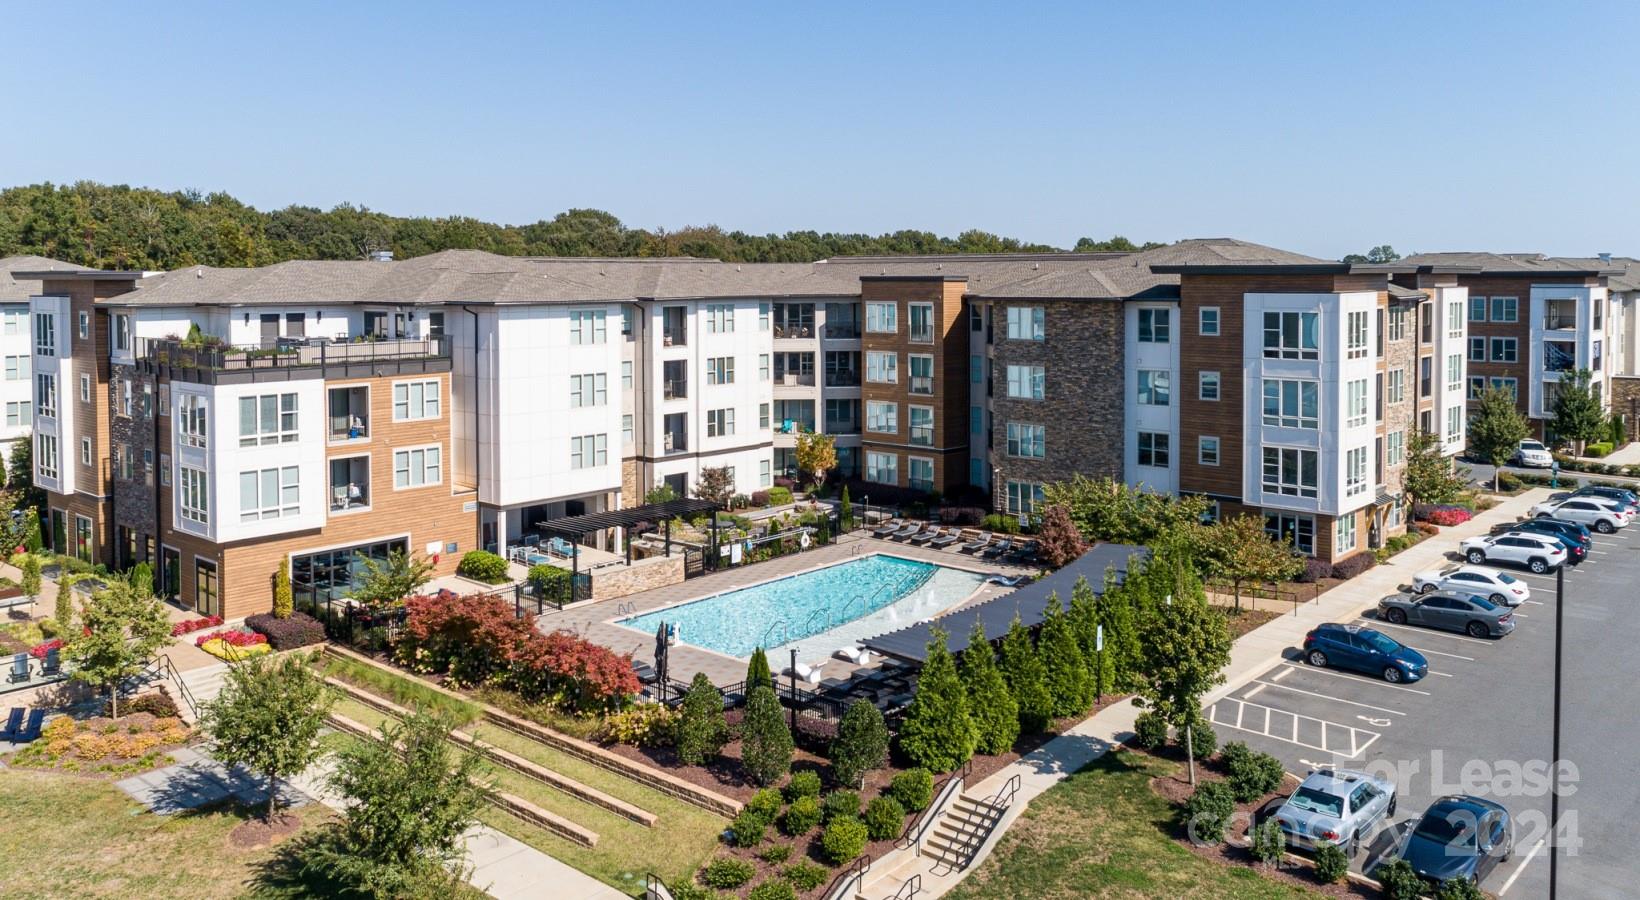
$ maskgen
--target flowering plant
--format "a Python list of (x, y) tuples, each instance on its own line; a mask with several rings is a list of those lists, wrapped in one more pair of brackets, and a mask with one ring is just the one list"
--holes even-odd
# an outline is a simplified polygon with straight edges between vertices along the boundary
[(229, 629), (201, 636), (196, 639), (196, 646), (202, 647), (207, 643), (214, 640), (220, 640), (224, 643), (236, 647), (247, 647), (267, 643), (266, 636), (258, 633)]
[(57, 638), (42, 643), (35, 646), (29, 651), (32, 656), (37, 659), (44, 659), (49, 651), (55, 649), (59, 649), (65, 646), (65, 642), (61, 638)]
[(174, 624), (171, 632), (172, 636), (179, 636), (206, 628), (220, 626), (223, 622), (222, 617), (213, 615), (200, 618), (182, 621)]

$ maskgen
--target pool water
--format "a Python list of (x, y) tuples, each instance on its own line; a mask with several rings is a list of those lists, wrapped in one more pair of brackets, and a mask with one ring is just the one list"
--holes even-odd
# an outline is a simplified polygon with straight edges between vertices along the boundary
[(652, 635), (662, 622), (677, 626), (679, 641), (742, 659), (758, 648), (798, 648), (800, 662), (816, 662), (861, 639), (904, 627), (939, 613), (967, 599), (984, 582), (985, 575), (882, 554), (872, 555), (621, 620), (617, 623)]

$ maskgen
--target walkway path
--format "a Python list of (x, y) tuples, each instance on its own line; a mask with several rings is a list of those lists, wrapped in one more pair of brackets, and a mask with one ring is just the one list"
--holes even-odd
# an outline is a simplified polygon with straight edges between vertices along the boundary
[[(1494, 525), (1515, 519), (1551, 493), (1546, 489), (1535, 489), (1504, 501), (1462, 525), (1451, 527), (1325, 593), (1319, 598), (1242, 636), (1233, 645), (1225, 684), (1203, 699), (1204, 708), (1232, 692), (1262, 672), (1284, 650), (1301, 644), (1304, 635), (1319, 622), (1349, 621), (1407, 582), (1416, 572), (1448, 563), (1446, 556), (1465, 538), (1489, 532)], [(939, 898), (982, 862), (994, 845), (1030, 801), (1132, 736), (1132, 729), (1139, 710), (1130, 702), (1107, 708), (982, 781), (967, 788), (963, 795), (979, 800), (993, 796), (1013, 775), (1021, 779), (1016, 799), (1001, 820), (991, 838), (964, 870), (935, 876), (932, 859), (897, 850), (874, 863), (861, 895), (873, 898), (890, 896), (914, 874), (922, 876), (922, 898)]]

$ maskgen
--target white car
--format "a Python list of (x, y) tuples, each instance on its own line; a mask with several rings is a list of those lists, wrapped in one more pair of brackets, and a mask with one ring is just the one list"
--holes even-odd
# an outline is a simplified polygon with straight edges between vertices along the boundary
[(1566, 549), (1557, 540), (1521, 533), (1510, 533), (1497, 536), (1477, 536), (1461, 542), (1460, 551), (1472, 566), (1488, 562), (1516, 564), (1527, 567), (1534, 573), (1545, 573), (1563, 565), (1567, 560)]
[(1576, 522), (1603, 534), (1610, 534), (1628, 525), (1633, 517), (1627, 510), (1621, 510), (1602, 499), (1591, 497), (1575, 497), (1567, 499), (1542, 503), (1531, 508), (1530, 515), (1536, 518), (1556, 518)]
[(1494, 604), (1512, 607), (1517, 606), (1530, 598), (1529, 588), (1522, 580), (1493, 568), (1471, 565), (1461, 565), (1423, 572), (1413, 578), (1413, 591), (1418, 594), (1427, 594), (1439, 590), (1445, 590), (1484, 597)]
[(1551, 453), (1541, 442), (1530, 439), (1521, 440), (1512, 460), (1516, 464), (1524, 467), (1543, 468), (1550, 468), (1554, 461)]

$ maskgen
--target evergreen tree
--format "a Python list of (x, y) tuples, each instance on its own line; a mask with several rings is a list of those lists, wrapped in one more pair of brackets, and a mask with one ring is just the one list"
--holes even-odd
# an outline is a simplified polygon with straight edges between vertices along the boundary
[(996, 662), (994, 651), (986, 637), (982, 623), (976, 618), (967, 646), (963, 652), (961, 669), (962, 679), (968, 690), (970, 712), (977, 729), (976, 749), (981, 753), (1000, 754), (1011, 749), (1020, 732), (1019, 708)]
[(1090, 669), (1083, 657), (1077, 637), (1056, 593), (1049, 596), (1043, 623), (1038, 635), (1038, 648), (1045, 669), (1047, 690), (1052, 698), (1052, 714), (1057, 717), (1071, 716), (1085, 713), (1092, 703), (1092, 690), (1089, 679)]
[(290, 574), (289, 563), (287, 559), (281, 559), (275, 578), (274, 593), (272, 613), (275, 618), (282, 619), (290, 618), (293, 613), (293, 595)]
[(844, 531), (852, 530), (853, 514), (848, 484), (844, 484), (841, 490), (839, 509), (839, 516), (840, 528)]
[(1091, 684), (1096, 696), (1115, 690), (1114, 665), (1113, 654), (1107, 650), (1101, 651), (1099, 647), (1100, 621), (1100, 607), (1098, 598), (1085, 578), (1079, 577), (1073, 588), (1068, 615), (1084, 660), (1087, 665)]
[(1229, 662), (1231, 642), (1223, 616), (1210, 609), (1191, 563), (1177, 547), (1162, 548), (1145, 565), (1146, 580), (1170, 585), (1171, 603), (1156, 608), (1141, 620), (1140, 634), (1143, 665), (1139, 693), (1142, 706), (1157, 713), (1168, 725), (1178, 729), (1199, 720), (1202, 695), (1225, 680), (1222, 670)]
[[(42, 583), (41, 566), (38, 556), (32, 553), (27, 553), (21, 563), (21, 577), (20, 587), (24, 594), (30, 601), (31, 607), (41, 593)], [(66, 623), (59, 623), (62, 627), (67, 628)]]
[(914, 764), (933, 771), (950, 771), (960, 766), (974, 754), (977, 733), (969, 710), (967, 695), (947, 646), (947, 633), (936, 626), (927, 647), (927, 655), (916, 686), (916, 691), (899, 735), (900, 749)]
[(863, 787), (865, 777), (871, 770), (881, 767), (887, 760), (889, 737), (881, 712), (870, 702), (857, 700), (850, 703), (839, 724), (838, 735), (832, 746), (831, 755), (834, 776), (839, 784), (856, 789)]
[(131, 569), (130, 580), (132, 587), (144, 596), (154, 596), (154, 583), (152, 567), (146, 562), (139, 562)]
[(1561, 373), (1552, 408), (1550, 427), (1559, 438), (1574, 442), (1580, 455), (1586, 442), (1600, 440), (1608, 427), (1605, 413), (1591, 386), (1592, 373), (1585, 368), (1568, 373)]
[(1016, 614), (1001, 645), (1000, 668), (1018, 709), (1021, 732), (1028, 734), (1039, 733), (1046, 728), (1051, 718), (1052, 699), (1046, 686), (1046, 673), (1030, 635)]
[(1130, 576), (1124, 581), (1118, 582), (1114, 571), (1107, 571), (1105, 591), (1095, 598), (1098, 622), (1105, 628), (1105, 657), (1110, 670), (1106, 689), (1116, 693), (1129, 693), (1137, 686), (1140, 649), (1136, 624), (1137, 610), (1145, 605), (1144, 596), (1146, 588), (1141, 579)]
[(683, 699), (676, 734), (676, 746), (679, 757), (685, 764), (698, 765), (716, 757), (727, 740), (727, 727), (723, 709), (723, 696), (704, 673), (696, 673)]
[[(1477, 404), (1473, 405), (1474, 412), (1469, 421), (1467, 432), (1470, 453), (1476, 458), (1499, 469), (1516, 452), (1520, 441), (1529, 436), (1530, 425), (1517, 409), (1515, 392), (1495, 387), (1484, 390)], [(1498, 490), (1499, 470), (1494, 471), (1494, 490)]]
[(66, 638), (74, 629), (77, 607), (73, 587), (79, 577), (60, 568), (57, 584), (53, 618), (57, 625), (59, 635)]
[(765, 684), (750, 689), (742, 729), (742, 763), (749, 777), (758, 784), (769, 785), (779, 781), (789, 770), (794, 747), (793, 740), (777, 696), (772, 687)]
[[(23, 547), (26, 552), (33, 554), (39, 553), (43, 546), (40, 517), (37, 508), (31, 507), (25, 513), (23, 539)], [(26, 446), (26, 441), (22, 443)]]
[(758, 647), (754, 651), (749, 661), (745, 684), (745, 689), (749, 698), (751, 691), (760, 685), (774, 689), (775, 685), (764, 648)]

